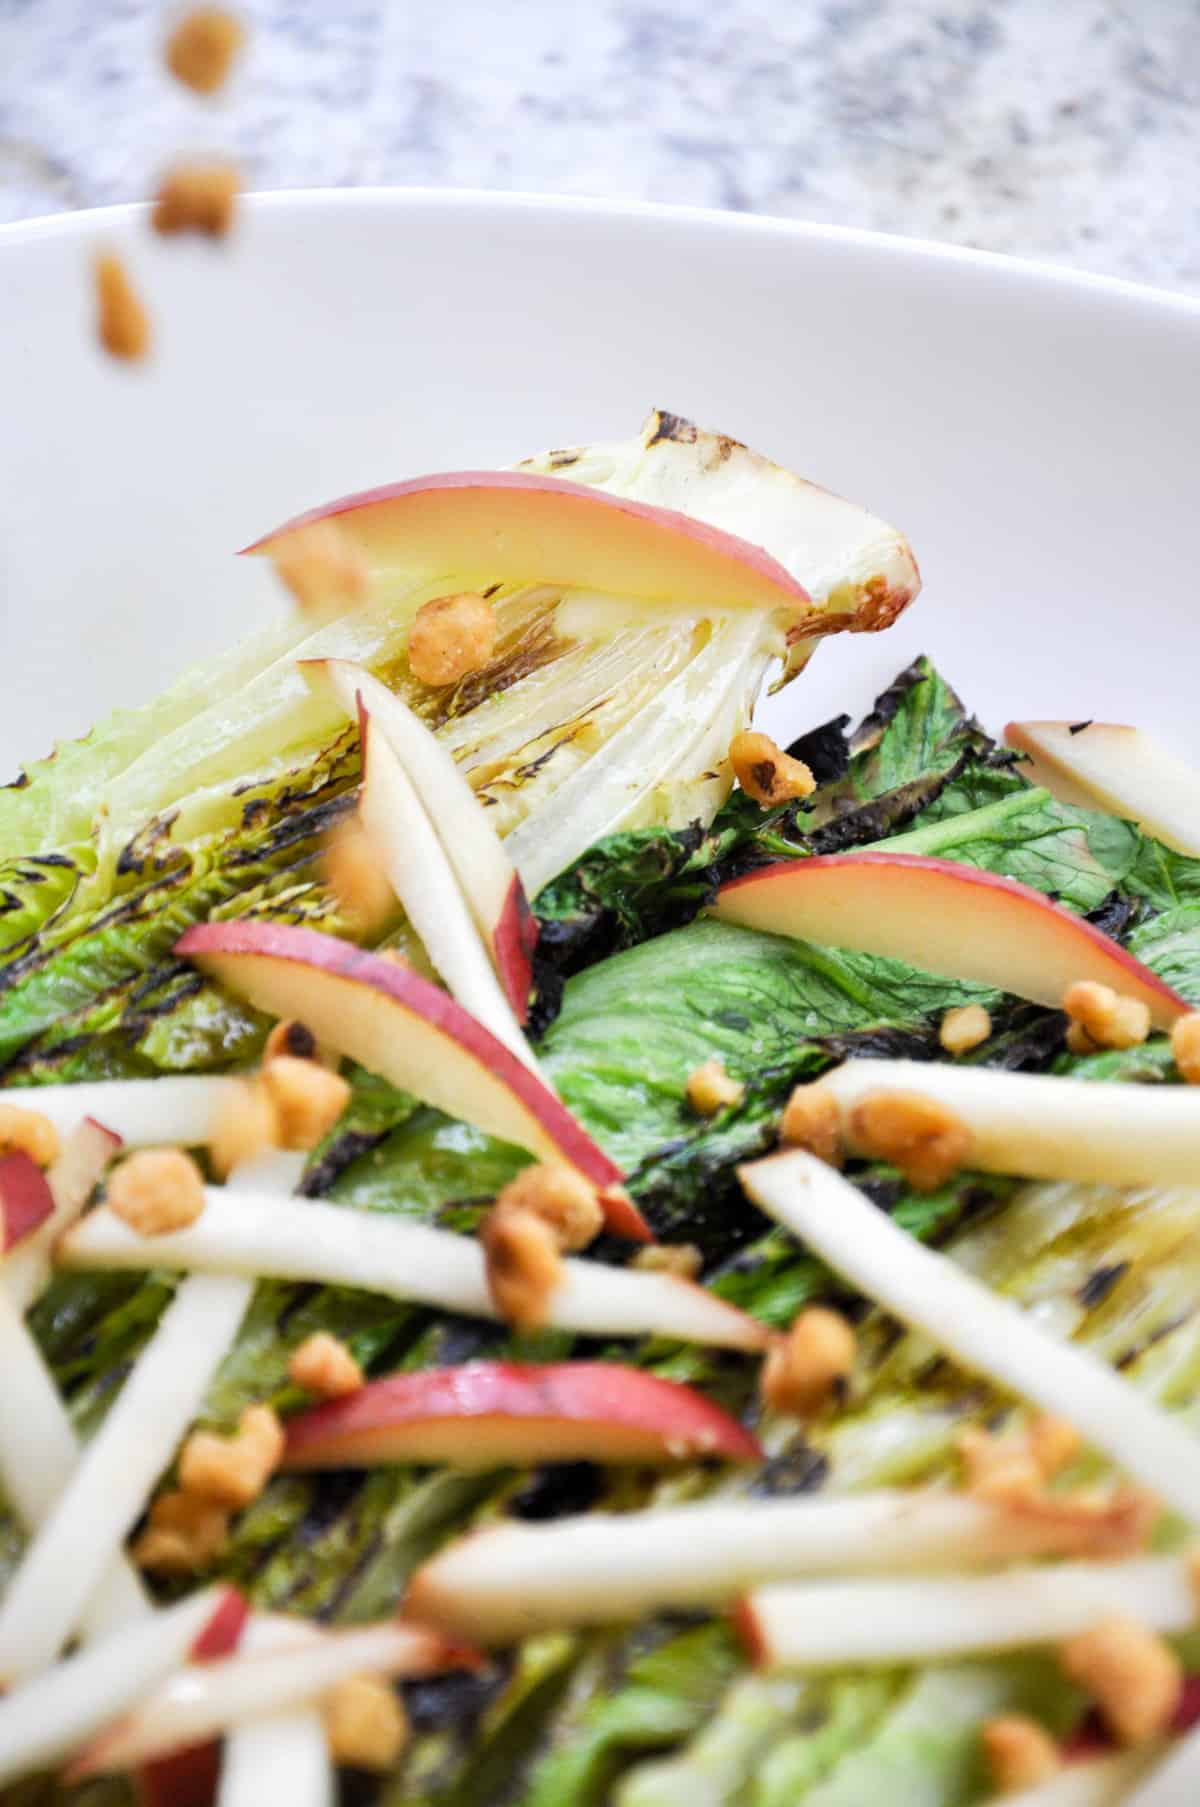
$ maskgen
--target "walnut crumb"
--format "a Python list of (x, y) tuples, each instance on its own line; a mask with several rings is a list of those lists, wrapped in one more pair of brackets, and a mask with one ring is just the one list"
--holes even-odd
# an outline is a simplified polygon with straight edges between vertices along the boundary
[(316, 1039), (305, 1024), (295, 1019), (282, 1019), (276, 1023), (268, 1035), (263, 1052), (264, 1063), (284, 1054), (299, 1059), (317, 1060), (321, 1057)]
[(992, 1785), (998, 1793), (1012, 1793), (1035, 1786), (1057, 1773), (1063, 1764), (1057, 1743), (1041, 1725), (1027, 1716), (1012, 1713), (986, 1721), (981, 1732), (983, 1750)]
[(60, 1139), (53, 1123), (44, 1114), (5, 1101), (0, 1103), (0, 1153), (19, 1151), (25, 1153), (39, 1167), (45, 1168), (57, 1161), (60, 1151)]
[(244, 29), (236, 16), (225, 8), (205, 5), (192, 10), (180, 20), (168, 38), (164, 54), (167, 67), (180, 82), (198, 93), (211, 94), (223, 87), (245, 38)]
[(863, 1097), (850, 1111), (850, 1137), (862, 1153), (895, 1165), (918, 1191), (933, 1191), (948, 1181), (967, 1161), (971, 1148), (971, 1133), (955, 1112), (939, 1101), (916, 1092), (879, 1090)]
[(1084, 1442), (1075, 1426), (1061, 1417), (1046, 1412), (1034, 1416), (1028, 1425), (1026, 1434), (1029, 1448), (1043, 1476), (1051, 1479), (1079, 1456)]
[(522, 1169), (499, 1193), (493, 1211), (498, 1214), (513, 1210), (531, 1212), (545, 1222), (553, 1232), (559, 1249), (573, 1251), (587, 1247), (603, 1227), (604, 1212), (595, 1186), (575, 1169), (564, 1164), (538, 1163)]
[(973, 1004), (950, 1009), (942, 1017), (939, 1032), (940, 1045), (952, 1057), (969, 1052), (987, 1040), (993, 1031), (989, 1012), (981, 1005)]
[(303, 612), (320, 621), (331, 620), (363, 603), (369, 595), (370, 570), (362, 554), (335, 518), (313, 521), (291, 531), (269, 552), (277, 576)]
[(719, 1059), (713, 1058), (705, 1062), (690, 1074), (686, 1083), (687, 1103), (699, 1116), (714, 1117), (720, 1110), (738, 1104), (744, 1095), (745, 1086), (730, 1076)]
[(1133, 1746), (1162, 1734), (1169, 1725), (1182, 1695), (1183, 1671), (1178, 1657), (1160, 1636), (1136, 1622), (1115, 1617), (1106, 1619), (1060, 1646), (1059, 1659), (1066, 1676), (1093, 1697), (1106, 1724), (1120, 1743)]
[(692, 1244), (666, 1244), (656, 1243), (642, 1246), (633, 1257), (630, 1266), (640, 1271), (665, 1274), (689, 1281), (697, 1280), (703, 1268), (703, 1257), (699, 1248)]
[(485, 1255), (489, 1293), (500, 1315), (517, 1330), (527, 1332), (543, 1328), (548, 1318), (552, 1296), (564, 1275), (557, 1234), (544, 1218), (529, 1210), (510, 1208), (490, 1213), (479, 1234)]
[(408, 1739), (408, 1722), (402, 1706), (394, 1691), (382, 1678), (366, 1674), (347, 1678), (330, 1690), (323, 1701), (323, 1716), (331, 1755), (335, 1762), (362, 1769), (387, 1771), (396, 1763)]
[(115, 1168), (108, 1182), (106, 1196), (110, 1209), (140, 1235), (150, 1237), (183, 1229), (196, 1220), (205, 1208), (204, 1180), (195, 1162), (183, 1151), (172, 1147), (136, 1151)]
[(323, 850), (323, 867), (325, 880), (346, 923), (367, 940), (373, 938), (396, 913), (398, 907), (393, 889), (357, 815), (343, 819), (326, 838)]
[[(1071, 1021), (1094, 1046), (1115, 1049), (1125, 1049), (1145, 1042), (1151, 1026), (1149, 1007), (1141, 1000), (1121, 996), (1110, 987), (1091, 981), (1078, 981), (1067, 988), (1061, 1004)], [(1068, 1044), (1073, 1052), (1086, 1052), (1079, 1035), (1068, 1031)]]
[(493, 605), (485, 598), (473, 592), (440, 597), (427, 602), (417, 611), (410, 633), (408, 648), (409, 665), (413, 675), (423, 684), (441, 686), (454, 683), (486, 666), (494, 650), (498, 629)]
[(318, 1332), (311, 1335), (294, 1350), (288, 1365), (289, 1378), (296, 1384), (325, 1398), (338, 1398), (359, 1390), (364, 1385), (364, 1374), (359, 1364), (345, 1344), (328, 1332)]
[(1190, 1012), (1180, 1017), (1172, 1027), (1171, 1036), (1171, 1048), (1176, 1067), (1181, 1077), (1189, 1084), (1200, 1084), (1200, 1012)]
[(216, 1174), (224, 1179), (238, 1167), (279, 1146), (280, 1128), (275, 1104), (257, 1077), (241, 1080), (223, 1092), (214, 1112), (209, 1132), (209, 1156)]
[(855, 1364), (856, 1332), (843, 1316), (825, 1307), (808, 1307), (800, 1313), (787, 1333), (775, 1340), (764, 1361), (759, 1388), (765, 1404), (775, 1411), (802, 1418), (813, 1416), (844, 1388)]
[(785, 752), (766, 734), (747, 730), (734, 735), (729, 748), (729, 757), (737, 780), (745, 792), (764, 808), (788, 801), (805, 799), (816, 789), (816, 782), (809, 766)]
[(111, 356), (128, 361), (138, 361), (148, 354), (151, 338), (149, 318), (129, 276), (123, 261), (113, 253), (103, 253), (96, 258), (93, 266), (96, 309), (97, 333), (103, 347)]
[(163, 1573), (186, 1575), (208, 1567), (223, 1551), (228, 1537), (229, 1514), (227, 1509), (211, 1500), (180, 1490), (173, 1490), (160, 1495), (151, 1508), (148, 1525), (133, 1547), (134, 1560), (143, 1568)]
[(279, 1145), (288, 1150), (306, 1151), (315, 1147), (332, 1128), (345, 1109), (350, 1097), (350, 1085), (344, 1078), (312, 1061), (281, 1054), (267, 1062), (261, 1071), (261, 1084), (276, 1111)]
[(803, 1083), (794, 1088), (783, 1111), (780, 1123), (780, 1138), (784, 1144), (805, 1149), (832, 1166), (840, 1167), (843, 1161), (841, 1115), (837, 1099), (829, 1089), (817, 1083)]
[(207, 1431), (193, 1432), (184, 1443), (179, 1462), (180, 1481), (185, 1492), (234, 1509), (243, 1508), (259, 1496), (284, 1455), (285, 1437), (278, 1417), (270, 1407), (259, 1405), (246, 1408), (239, 1419), (237, 1433), (228, 1437)]
[(237, 170), (226, 162), (180, 164), (164, 176), (157, 192), (151, 218), (152, 228), (163, 236), (193, 230), (214, 237), (224, 237), (232, 225), (239, 182)]

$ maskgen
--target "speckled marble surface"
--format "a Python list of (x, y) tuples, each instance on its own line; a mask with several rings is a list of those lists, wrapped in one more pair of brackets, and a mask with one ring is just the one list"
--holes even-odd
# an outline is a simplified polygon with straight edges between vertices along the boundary
[(628, 197), (757, 211), (929, 236), (1200, 292), (1200, 4), (1195, 0), (819, 0), (345, 0), (241, 0), (254, 42), (227, 96), (205, 104), (170, 84), (158, 58), (168, 9), (152, 0), (0, 0), (0, 220), (144, 196), (162, 162), (184, 151), (229, 151), (255, 188), (374, 183), (458, 185)]

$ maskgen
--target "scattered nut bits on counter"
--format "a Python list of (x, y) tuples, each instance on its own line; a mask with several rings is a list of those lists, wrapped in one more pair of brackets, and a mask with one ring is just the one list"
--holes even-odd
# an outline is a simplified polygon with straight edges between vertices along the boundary
[(141, 1236), (153, 1237), (185, 1228), (200, 1216), (205, 1206), (204, 1180), (195, 1162), (183, 1150), (168, 1147), (136, 1151), (114, 1169), (107, 1183), (107, 1202), (111, 1210)]
[(232, 165), (220, 161), (179, 165), (164, 176), (157, 192), (151, 218), (153, 229), (164, 236), (193, 230), (214, 237), (224, 237), (232, 225), (236, 199), (240, 186), (238, 174)]
[(245, 41), (245, 30), (236, 15), (221, 6), (203, 6), (188, 12), (173, 29), (166, 42), (164, 56), (168, 69), (182, 83), (196, 92), (207, 95), (217, 92), (227, 80), (234, 62)]
[(426, 603), (417, 611), (410, 634), (408, 652), (410, 670), (421, 683), (436, 687), (454, 683), (486, 666), (492, 655), (497, 637), (497, 622), (492, 604), (482, 596), (471, 592), (438, 597)]
[(149, 317), (139, 298), (122, 260), (113, 253), (102, 253), (95, 260), (93, 268), (97, 318), (97, 334), (102, 345), (113, 357), (127, 361), (137, 361), (148, 355), (151, 339)]
[(744, 791), (762, 806), (768, 807), (792, 800), (804, 800), (816, 789), (816, 782), (809, 766), (785, 752), (765, 733), (746, 730), (734, 736), (729, 748), (729, 755), (736, 778)]

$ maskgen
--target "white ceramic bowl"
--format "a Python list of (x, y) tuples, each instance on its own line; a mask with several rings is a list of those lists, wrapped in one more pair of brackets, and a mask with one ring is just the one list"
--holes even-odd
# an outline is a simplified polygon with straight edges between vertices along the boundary
[[(1200, 752), (1200, 717), (1194, 705), (1196, 424), (1200, 419), (1200, 303), (1094, 278), (900, 239), (724, 214), (448, 191), (344, 191), (267, 196), (250, 201), (228, 247), (154, 240), (139, 207), (57, 218), (0, 229), (0, 558), (4, 667), (0, 776), (118, 703), (140, 702), (191, 661), (279, 607), (265, 570), (230, 553), (285, 516), (340, 493), (428, 470), (499, 463), (544, 446), (632, 433), (652, 403), (736, 435), (824, 484), (867, 502), (909, 533), (925, 572), (925, 594), (892, 633), (829, 642), (802, 681), (766, 708), (768, 725), (788, 733), (863, 701), (919, 649), (929, 651), (987, 721), (1028, 714), (1153, 722), (1181, 747)], [(102, 242), (126, 253), (156, 317), (156, 354), (147, 367), (119, 368), (93, 348), (87, 259)]]

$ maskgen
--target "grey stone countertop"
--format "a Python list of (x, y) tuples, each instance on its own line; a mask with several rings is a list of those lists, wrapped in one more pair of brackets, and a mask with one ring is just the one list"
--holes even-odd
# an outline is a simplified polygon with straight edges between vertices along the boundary
[(792, 0), (290, 0), (240, 0), (252, 40), (226, 95), (205, 103), (168, 80), (159, 54), (171, 11), (154, 0), (0, 0), (0, 221), (146, 196), (161, 166), (178, 155), (223, 152), (238, 159), (246, 186), (433, 184), (636, 198), (755, 211), (938, 238), (1200, 292), (1200, 5), (1190, 0)]

